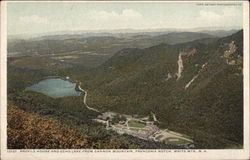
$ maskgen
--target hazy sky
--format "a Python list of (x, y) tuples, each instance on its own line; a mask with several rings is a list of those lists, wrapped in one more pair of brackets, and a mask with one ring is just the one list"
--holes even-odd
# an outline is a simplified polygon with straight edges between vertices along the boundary
[(169, 28), (185, 28), (208, 27), (242, 27), (242, 6), (240, 2), (235, 5), (197, 5), (197, 3), (181, 3), (173, 2), (169, 3), (163, 2), (116, 2), (74, 2), (55, 2), (51, 3), (41, 2), (7, 2), (7, 20), (8, 34), (34, 34), (46, 32), (59, 31), (91, 30), (106, 29), (146, 29)]

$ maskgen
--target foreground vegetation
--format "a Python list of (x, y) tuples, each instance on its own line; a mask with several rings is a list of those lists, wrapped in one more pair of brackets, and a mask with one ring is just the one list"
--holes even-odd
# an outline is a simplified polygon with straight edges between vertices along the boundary
[(22, 110), (10, 103), (8, 106), (8, 136), (7, 134), (8, 140), (8, 148), (11, 149), (48, 149), (57, 148), (61, 149), (74, 148), (89, 148), (92, 146), (88, 142), (87, 138), (82, 135), (70, 126), (63, 124), (58, 123), (58, 122), (51, 118), (42, 117), (33, 113), (29, 113)]

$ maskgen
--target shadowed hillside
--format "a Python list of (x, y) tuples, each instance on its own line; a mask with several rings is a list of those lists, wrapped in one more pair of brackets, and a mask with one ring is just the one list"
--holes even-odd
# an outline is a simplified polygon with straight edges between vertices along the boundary
[(92, 70), (87, 76), (81, 77), (77, 77), (82, 80), (84, 85), (90, 92), (89, 104), (95, 108), (102, 110), (110, 110), (128, 114), (131, 113), (147, 116), (154, 111), (161, 122), (160, 126), (183, 132), (193, 136), (199, 147), (204, 148), (227, 148), (233, 146), (240, 146), (243, 142), (243, 73), (242, 75), (243, 51), (242, 46), (243, 30), (230, 36), (220, 39), (200, 40), (174, 45), (163, 44), (144, 49), (124, 49), (117, 53), (96, 70)]

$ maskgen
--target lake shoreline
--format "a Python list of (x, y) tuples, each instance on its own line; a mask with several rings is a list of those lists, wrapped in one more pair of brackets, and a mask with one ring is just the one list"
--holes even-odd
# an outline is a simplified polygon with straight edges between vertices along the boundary
[(80, 96), (84, 93), (83, 92), (77, 89), (79, 83), (69, 79), (69, 77), (55, 76), (48, 76), (42, 78), (38, 81), (29, 86), (26, 87), (25, 90), (29, 90), (41, 93), (46, 95), (52, 98), (58, 98), (72, 96)]

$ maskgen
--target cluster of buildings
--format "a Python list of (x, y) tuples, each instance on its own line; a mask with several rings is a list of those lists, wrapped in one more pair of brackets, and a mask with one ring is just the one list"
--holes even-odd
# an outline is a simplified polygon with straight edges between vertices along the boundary
[(150, 136), (154, 134), (158, 129), (159, 131), (159, 128), (158, 127), (154, 125), (150, 125), (143, 128), (129, 127), (125, 125), (122, 125), (118, 124), (116, 125), (112, 125), (112, 130), (115, 130), (117, 133), (122, 134), (127, 134), (137, 137), (141, 139), (148, 140), (150, 140)]
[[(135, 137), (137, 137), (141, 139), (155, 141), (163, 142), (165, 141), (161, 139), (164, 139), (170, 135), (172, 133), (161, 130), (154, 124), (154, 121), (149, 121), (149, 117), (139, 118), (134, 116), (122, 114), (118, 114), (114, 112), (105, 112), (98, 116), (94, 121), (101, 123), (105, 125), (107, 130), (113, 130), (120, 134), (126, 134), (131, 135)], [(129, 121), (132, 121), (142, 125), (142, 127), (137, 126), (129, 125)], [(174, 141), (178, 141), (181, 137), (182, 136), (178, 135), (172, 140)], [(154, 116), (153, 120), (157, 120), (158, 123), (158, 121), (154, 114)], [(192, 140), (189, 141), (192, 142)], [(163, 137), (161, 138), (158, 137)]]
[[(106, 125), (106, 129), (110, 129), (115, 131), (120, 134), (128, 134), (142, 139), (149, 140), (149, 137), (159, 130), (159, 129), (156, 125), (155, 126), (153, 121), (148, 121), (149, 117), (140, 118), (136, 118), (130, 115), (123, 114), (119, 114), (112, 112), (105, 112), (100, 115), (95, 119), (93, 120)], [(145, 127), (140, 128), (136, 127), (132, 127), (127, 123), (130, 121), (135, 121), (139, 123), (145, 124)], [(121, 119), (116, 123), (115, 123), (112, 121), (116, 118)]]

